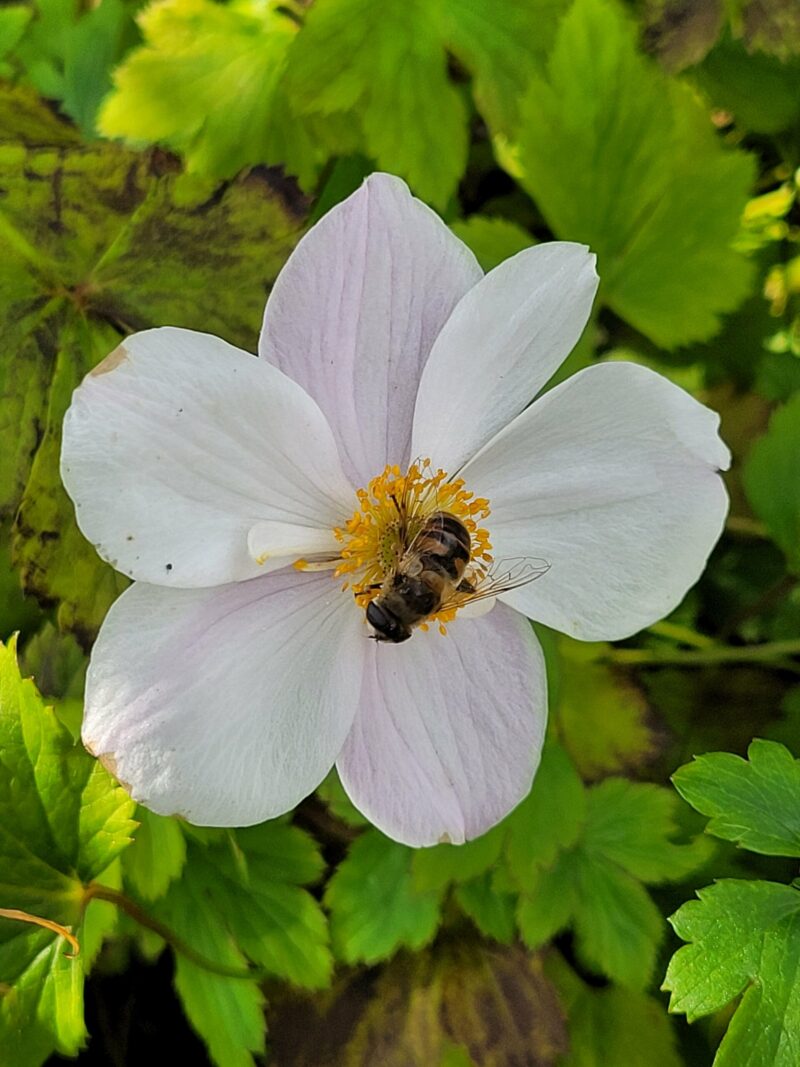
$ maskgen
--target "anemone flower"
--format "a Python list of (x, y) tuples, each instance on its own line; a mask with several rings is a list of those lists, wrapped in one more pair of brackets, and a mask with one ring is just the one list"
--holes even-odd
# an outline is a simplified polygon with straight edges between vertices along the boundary
[[(623, 639), (668, 613), (698, 578), (724, 523), (728, 501), (719, 473), (730, 457), (717, 435), (718, 417), (658, 374), (631, 363), (591, 365), (532, 401), (572, 349), (585, 327), (598, 284), (593, 257), (583, 245), (558, 241), (528, 248), (484, 276), (470, 250), (397, 178), (377, 173), (313, 227), (295, 249), (268, 298), (258, 358), (209, 335), (165, 326), (128, 337), (76, 390), (64, 426), (62, 474), (82, 530), (103, 558), (135, 582), (110, 609), (94, 648), (87, 678), (84, 741), (146, 807), (206, 825), (247, 825), (286, 813), (319, 784), (334, 764), (353, 803), (385, 834), (414, 846), (474, 838), (496, 823), (527, 794), (538, 763), (546, 722), (546, 671), (530, 618), (583, 640)], [(444, 511), (470, 533), (463, 589), (501, 589), (480, 616), (468, 593), (432, 611), (404, 642), (375, 641), (365, 613), (391, 580), (411, 538), (405, 519), (420, 526)], [(495, 576), (512, 560), (529, 560), (538, 578), (505, 587)]]

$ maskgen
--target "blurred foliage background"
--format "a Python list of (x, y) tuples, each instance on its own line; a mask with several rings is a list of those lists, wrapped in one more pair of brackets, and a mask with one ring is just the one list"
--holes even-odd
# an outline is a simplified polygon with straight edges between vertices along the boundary
[[(0, 655), (0, 1067), (145, 1064), (176, 1042), (184, 1064), (247, 1067), (263, 1059), (280, 1067), (798, 1067), (800, 1053), (800, 896), (793, 882), (800, 850), (800, 544), (800, 5), (791, 0), (159, 0), (34, 0), (0, 5), (0, 637), (10, 639)], [(504, 823), (474, 843), (412, 852), (365, 825), (332, 777), (290, 817), (242, 831), (201, 830), (137, 808), (77, 743), (86, 657), (106, 609), (124, 585), (80, 536), (58, 476), (60, 423), (74, 385), (129, 331), (166, 323), (206, 330), (252, 351), (269, 286), (304, 230), (376, 168), (402, 175), (489, 267), (531, 244), (552, 237), (583, 241), (597, 251), (602, 282), (595, 315), (560, 377), (596, 360), (628, 359), (653, 366), (718, 410), (733, 457), (730, 522), (703, 579), (671, 617), (619, 646), (581, 644), (542, 630), (552, 693), (549, 743), (532, 794)]]

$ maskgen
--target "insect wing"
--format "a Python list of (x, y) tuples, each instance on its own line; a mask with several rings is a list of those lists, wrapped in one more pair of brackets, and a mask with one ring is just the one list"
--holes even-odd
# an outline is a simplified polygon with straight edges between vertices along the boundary
[(497, 596), (508, 591), (525, 585), (541, 577), (549, 571), (550, 565), (546, 560), (538, 558), (522, 558), (501, 561), (485, 578), (480, 581), (472, 592), (455, 592), (442, 607), (459, 607)]

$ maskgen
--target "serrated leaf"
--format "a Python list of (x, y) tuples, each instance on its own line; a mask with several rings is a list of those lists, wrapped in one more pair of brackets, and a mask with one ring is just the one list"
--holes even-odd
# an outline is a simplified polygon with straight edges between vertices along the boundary
[(283, 83), (288, 51), (297, 32), (297, 24), (278, 3), (240, 0), (224, 5), (205, 0), (159, 0), (142, 11), (138, 19), (144, 42), (114, 71), (114, 90), (104, 104), (97, 125), (108, 137), (122, 137), (132, 144), (161, 143), (185, 155), (189, 170), (216, 178), (230, 177), (247, 166), (260, 163), (281, 164), (307, 184), (316, 176), (318, 155), (308, 129), (292, 116)]
[(592, 780), (614, 773), (639, 769), (657, 756), (660, 740), (646, 696), (632, 677), (600, 661), (608, 646), (582, 642), (562, 637), (558, 646), (563, 665), (555, 711), (559, 738), (585, 780)]
[(684, 1013), (690, 1021), (717, 1011), (743, 994), (714, 1061), (715, 1067), (796, 1067), (800, 1024), (800, 894), (794, 887), (759, 881), (723, 880), (698, 892), (699, 900), (686, 902), (670, 920), (678, 936), (691, 943), (677, 951), (668, 967), (664, 988), (671, 992), (670, 1011)]
[(735, 308), (749, 292), (752, 274), (749, 264), (732, 246), (754, 176), (752, 160), (741, 152), (726, 150), (718, 141), (701, 104), (684, 85), (670, 78), (637, 51), (637, 29), (617, 0), (577, 0), (561, 22), (544, 77), (534, 77), (522, 105), (519, 132), (519, 177), (559, 238), (585, 241), (598, 255), (602, 301), (657, 344), (669, 348), (711, 336), (718, 328), (720, 315)]
[(122, 863), (126, 885), (131, 887), (136, 895), (145, 901), (152, 901), (164, 895), (172, 881), (180, 876), (186, 861), (186, 841), (177, 818), (155, 815), (142, 806), (137, 806), (136, 818), (139, 823), (132, 846), (124, 853)]
[(538, 868), (550, 866), (559, 852), (570, 848), (579, 839), (586, 813), (586, 792), (573, 764), (564, 750), (556, 742), (548, 741), (545, 746), (539, 768), (529, 795), (511, 814), (505, 822), (507, 829), (506, 858), (509, 870), (519, 888), (526, 889)]
[(490, 871), (479, 877), (456, 886), (454, 893), (455, 899), (464, 912), (472, 919), (479, 931), (489, 938), (504, 944), (510, 944), (514, 937), (516, 928), (515, 916), (517, 901), (516, 895), (500, 891), (495, 887)]
[(473, 215), (466, 219), (457, 221), (451, 224), (451, 229), (474, 253), (484, 271), (489, 271), (503, 261), (536, 243), (534, 238), (516, 223), (504, 218), (479, 215)]
[(710, 816), (707, 832), (753, 851), (769, 855), (800, 856), (800, 764), (782, 744), (766, 740), (754, 740), (749, 747), (747, 760), (730, 753), (714, 753), (698, 757), (673, 775), (672, 780), (680, 795), (704, 815)]
[(480, 837), (461, 845), (444, 844), (415, 851), (412, 856), (412, 869), (414, 889), (421, 892), (444, 889), (450, 884), (465, 882), (483, 873), (495, 864), (502, 850), (504, 831), (503, 826), (497, 826)]
[(559, 852), (550, 866), (538, 866), (521, 894), (516, 916), (524, 942), (531, 948), (538, 948), (568, 927), (575, 931), (577, 952), (586, 966), (633, 990), (644, 989), (652, 976), (657, 950), (664, 933), (663, 919), (642, 883), (678, 880), (705, 861), (710, 850), (702, 837), (689, 844), (677, 844), (670, 839), (676, 834), (674, 794), (661, 787), (611, 778), (587, 791), (585, 818), (573, 847)]
[(533, 75), (552, 45), (559, 19), (569, 7), (570, 0), (526, 0), (525, 4), (514, 0), (442, 0), (439, 10), (442, 38), (448, 48), (473, 75), (473, 94), (479, 110), (495, 133), (511, 133), (517, 122), (519, 102)]
[(573, 916), (579, 954), (593, 970), (606, 975), (624, 987), (638, 990), (646, 987), (653, 976), (657, 950), (665, 932), (661, 914), (641, 883), (621, 869), (594, 856), (583, 855), (578, 866), (577, 877), (577, 902)]
[(539, 949), (568, 926), (577, 906), (577, 875), (579, 858), (573, 849), (559, 855), (552, 866), (537, 870), (529, 884), (519, 898), (517, 910), (517, 920), (523, 941), (531, 949)]
[(668, 1067), (682, 1067), (683, 1062), (676, 1049), (676, 1036), (664, 1006), (654, 997), (617, 987), (595, 988), (585, 984), (557, 954), (547, 956), (546, 972), (556, 986), (567, 1012), (571, 1047), (560, 1067)]
[[(75, 743), (50, 708), (46, 708), (31, 683), (20, 678), (13, 642), (0, 650), (0, 908), (18, 911), (71, 928), (80, 937), (85, 885), (102, 874), (131, 841), (133, 803), (100, 765)], [(66, 958), (64, 941), (50, 930), (4, 917), (0, 922), (0, 981), (6, 989), (0, 1000), (0, 1047), (13, 1047), (32, 1060), (41, 1059), (53, 1048), (74, 1056), (84, 1039), (82, 992), (86, 957)]]
[[(264, 997), (257, 983), (246, 979), (225, 977), (198, 966), (176, 952), (175, 987), (188, 1020), (207, 1046), (211, 1058), (217, 1067), (255, 1067), (254, 1055), (265, 1054)], [(227, 928), (209, 908), (204, 880), (191, 876), (174, 883), (166, 897), (159, 903), (158, 914), (172, 931), (208, 959), (220, 965), (245, 970), (248, 962)]]
[[(0, 143), (0, 230), (6, 251), (0, 262), (0, 294), (5, 342), (0, 360), (0, 430), (7, 445), (0, 452), (0, 516), (18, 515), (13, 546), (26, 589), (48, 603), (59, 602), (59, 622), (89, 642), (112, 600), (124, 586), (124, 580), (103, 564), (75, 527), (72, 506), (61, 487), (58, 472), (61, 420), (73, 387), (130, 330), (168, 323), (213, 332), (244, 348), (255, 348), (265, 293), (301, 232), (300, 202), (289, 204), (264, 175), (251, 175), (220, 190), (177, 174), (174, 160), (130, 153), (111, 145), (72, 148), (62, 126), (26, 93), (0, 86), (0, 117), (8, 113), (15, 140)], [(15, 111), (24, 115), (30, 134), (18, 128)]]
[(625, 779), (611, 778), (600, 783), (589, 792), (586, 824), (584, 832), (587, 850), (614, 862), (636, 878), (648, 884), (679, 881), (707, 860), (712, 850), (707, 840), (700, 836), (688, 844), (678, 844), (671, 840), (679, 831), (677, 820), (678, 801), (668, 789), (648, 783), (635, 783)]
[(449, 81), (445, 48), (425, 0), (328, 0), (312, 7), (292, 49), (288, 78), (293, 104), (308, 114), (327, 116), (346, 114), (360, 123), (366, 155), (373, 157), (381, 168), (404, 176), (420, 196), (444, 207), (465, 167), (467, 148), (467, 110), (459, 90)]
[(375, 962), (391, 955), (403, 945), (418, 951), (433, 938), (439, 923), (441, 892), (436, 890), (420, 892), (415, 889), (411, 870), (413, 850), (392, 841), (376, 831), (368, 831), (355, 841), (326, 888), (325, 903), (331, 914), (331, 937), (336, 955), (346, 962)]
[(186, 865), (182, 877), (169, 891), (168, 897), (181, 892), (180, 886), (190, 881), (195, 887), (201, 887), (206, 904), (206, 922), (218, 925), (229, 932), (242, 952), (252, 961), (278, 977), (307, 988), (322, 988), (329, 982), (332, 967), (326, 919), (318, 903), (302, 885), (318, 879), (323, 864), (314, 842), (298, 828), (278, 823), (266, 823), (226, 836), (220, 843), (205, 847), (189, 842)]
[(785, 554), (792, 570), (800, 572), (800, 480), (797, 476), (798, 457), (800, 453), (800, 394), (796, 394), (772, 416), (767, 432), (753, 445), (744, 467), (743, 482), (749, 502), (757, 515), (765, 524), (772, 538)]

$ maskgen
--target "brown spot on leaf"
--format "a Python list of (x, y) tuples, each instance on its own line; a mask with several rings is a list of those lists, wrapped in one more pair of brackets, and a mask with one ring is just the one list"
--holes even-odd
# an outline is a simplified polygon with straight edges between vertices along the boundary
[(124, 345), (119, 345), (89, 373), (93, 376), (99, 376), (111, 372), (117, 368), (122, 362), (128, 358), (128, 352)]
[(540, 957), (517, 947), (492, 947), (459, 931), (457, 938), (443, 938), (433, 949), (414, 955), (400, 954), (379, 971), (343, 975), (328, 993), (308, 996), (283, 990), (270, 991), (271, 1010), (269, 1020), (274, 1067), (435, 1067), (449, 1049), (462, 1047), (480, 1067), (555, 1067), (568, 1048), (565, 1017), (555, 990), (544, 973)]

